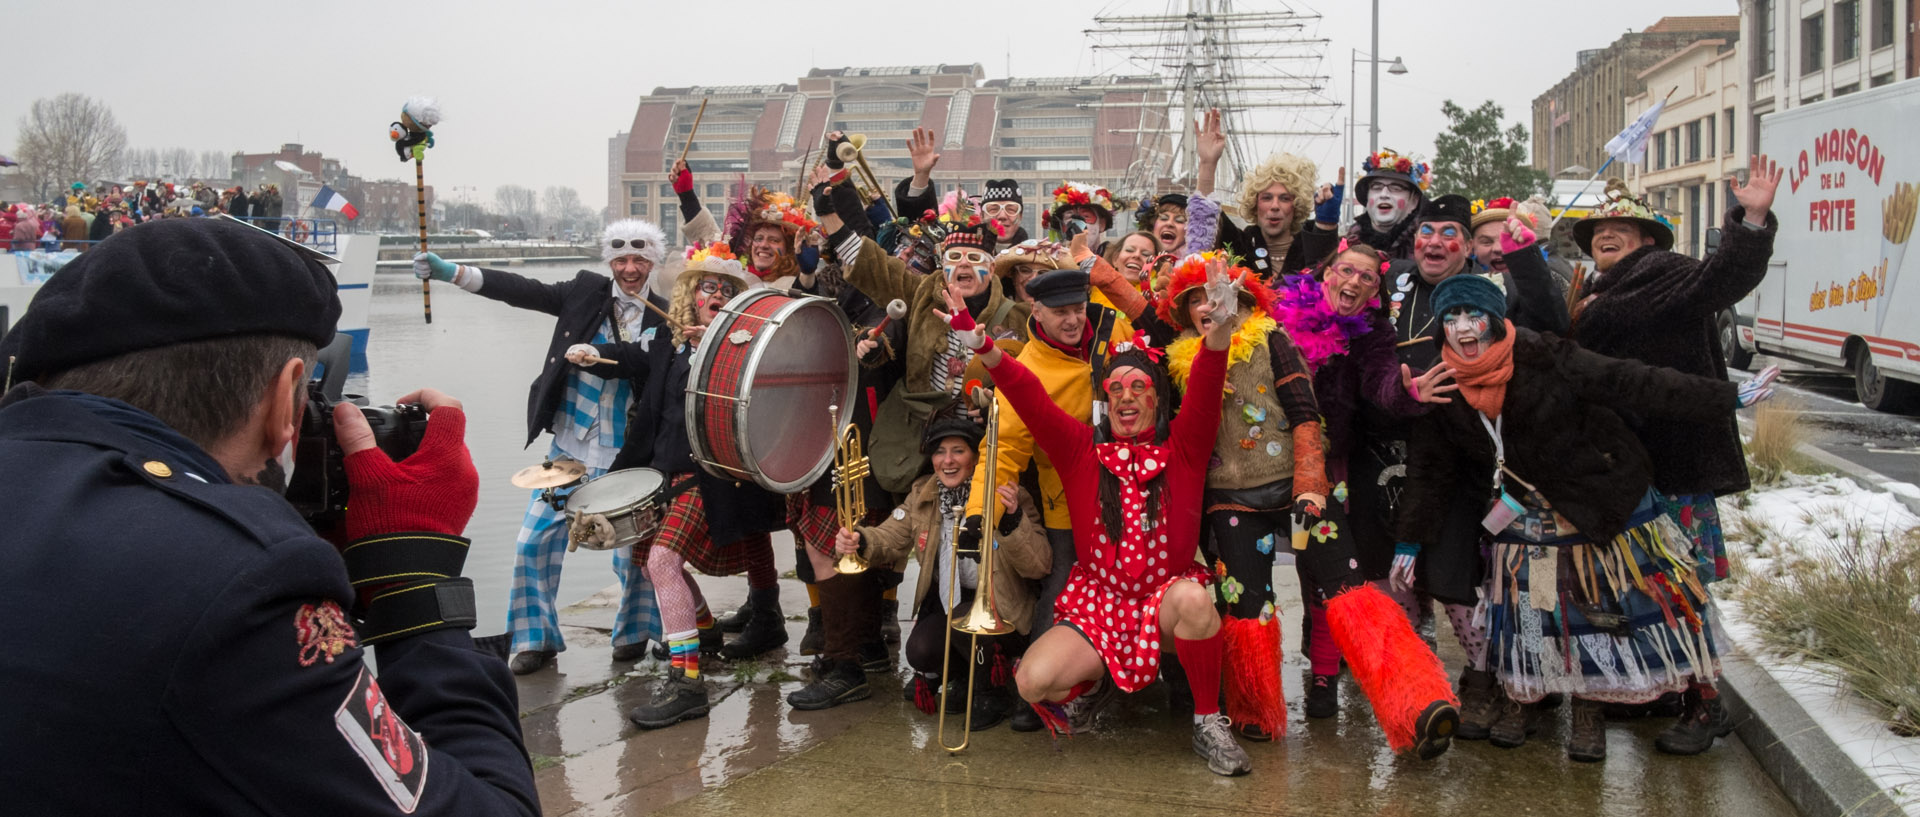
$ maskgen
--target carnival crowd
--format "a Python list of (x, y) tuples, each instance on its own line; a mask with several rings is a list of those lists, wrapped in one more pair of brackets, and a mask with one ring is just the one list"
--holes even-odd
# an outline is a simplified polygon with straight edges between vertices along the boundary
[[(609, 550), (619, 584), (612, 661), (664, 660), (669, 675), (627, 719), (652, 730), (708, 715), (712, 662), (748, 659), (788, 645), (787, 611), (806, 609), (798, 652), (816, 659), (789, 706), (816, 711), (871, 697), (874, 677), (906, 664), (905, 698), (923, 712), (1057, 737), (1101, 729), (1122, 697), (1162, 683), (1175, 711), (1192, 713), (1192, 749), (1213, 774), (1247, 775), (1256, 763), (1241, 743), (1286, 739), (1277, 566), (1288, 554), (1301, 586), (1306, 718), (1334, 717), (1349, 674), (1394, 752), (1433, 759), (1460, 739), (1520, 747), (1545, 719), (1569, 712), (1568, 757), (1603, 761), (1609, 717), (1671, 717), (1654, 746), (1671, 755), (1701, 754), (1733, 728), (1719, 695), (1714, 583), (1728, 573), (1716, 501), (1749, 487), (1734, 412), (1771, 396), (1773, 371), (1730, 383), (1712, 319), (1763, 280), (1779, 223), (1770, 210), (1782, 173), (1762, 155), (1733, 187), (1718, 250), (1702, 260), (1673, 253), (1673, 228), (1621, 185), (1569, 230), (1592, 272), (1542, 250), (1554, 217), (1540, 202), (1429, 195), (1430, 166), (1387, 150), (1365, 158), (1352, 185), (1356, 216), (1342, 229), (1347, 174), (1279, 153), (1248, 169), (1238, 190), (1215, 189), (1226, 140), (1216, 111), (1195, 125), (1200, 165), (1194, 189), (1130, 204), (1071, 180), (1031, 199), (1010, 179), (974, 191), (936, 189), (936, 136), (922, 128), (908, 140), (913, 172), (886, 190), (862, 189), (845, 135), (830, 133), (824, 162), (792, 192), (751, 188), (716, 222), (683, 162), (670, 169), (686, 246), (643, 219), (606, 225), (599, 268), (553, 282), (416, 255), (419, 278), (556, 319), (529, 392), (526, 445), (549, 438), (519, 530), (506, 634), (476, 639), (472, 584), (461, 575), (478, 491), (460, 401), (427, 388), (398, 400), (420, 407), (418, 451), (396, 463), (351, 402), (332, 407), (332, 438), (307, 406), (309, 377), (342, 312), (332, 274), (288, 240), (221, 219), (167, 218), (222, 209), (275, 217), (274, 193), (135, 190), (69, 199), (73, 233), (140, 218), (54, 274), (0, 344), (9, 386), (0, 400), (0, 462), (0, 501), (12, 554), (0, 580), (0, 673), (18, 688), (0, 707), (0, 735), (36, 737), (35, 749), (0, 767), (0, 785), (46, 813), (326, 811), (528, 815), (539, 810), (512, 677), (550, 671), (561, 659), (560, 570), (573, 549)], [(865, 454), (824, 433), (815, 469), (776, 492), (735, 436), (747, 402), (778, 408), (780, 453), (808, 444), (814, 411), (857, 429)], [(758, 395), (746, 352), (775, 342), (782, 360), (839, 360), (840, 372), (785, 371)], [(314, 480), (344, 503), (321, 529), (280, 494)], [(790, 530), (806, 599), (783, 598), (770, 534)], [(697, 577), (740, 574), (750, 590), (739, 610), (713, 610)], [(816, 405), (782, 404), (780, 394), (834, 375), (856, 386)], [(1449, 669), (1427, 635), (1443, 616), (1465, 659)], [(770, 319), (768, 307), (825, 310), (832, 321)], [(649, 486), (608, 505), (580, 497), (627, 484)], [(1027, 206), (1041, 208), (1044, 237), (1019, 226)]]
[[(613, 280), (592, 272), (556, 285), (418, 256), (419, 276), (560, 318), (529, 409), (528, 443), (551, 431), (550, 459), (584, 463), (587, 483), (623, 468), (654, 468), (670, 487), (659, 532), (613, 556), (623, 590), (613, 635), (616, 662), (653, 653), (671, 662), (671, 678), (630, 721), (660, 729), (709, 711), (702, 660), (751, 658), (788, 641), (768, 532), (792, 530), (808, 614), (800, 653), (816, 656), (810, 683), (788, 697), (795, 709), (823, 709), (870, 696), (868, 677), (905, 655), (908, 698), (931, 715), (942, 701), (972, 700), (973, 728), (1084, 732), (1114, 699), (1161, 679), (1194, 717), (1194, 748), (1215, 773), (1236, 775), (1252, 768), (1237, 740), (1270, 741), (1285, 733), (1273, 570), (1277, 554), (1292, 552), (1305, 594), (1306, 715), (1333, 716), (1342, 672), (1352, 672), (1393, 748), (1435, 757), (1456, 737), (1515, 747), (1570, 698), (1569, 756), (1602, 760), (1607, 713), (1676, 716), (1656, 745), (1670, 754), (1700, 753), (1731, 728), (1719, 699), (1710, 586), (1726, 569), (1714, 498), (1747, 486), (1732, 412), (1770, 394), (1770, 375), (1733, 385), (1711, 337), (1711, 317), (1759, 283), (1771, 249), (1776, 168), (1756, 157), (1718, 253), (1704, 261), (1674, 255), (1671, 226), (1623, 191), (1572, 230), (1596, 272), (1576, 279), (1541, 247), (1552, 217), (1541, 202), (1428, 197), (1429, 166), (1387, 150), (1366, 159), (1354, 187), (1361, 213), (1342, 235), (1345, 170), (1329, 183), (1302, 157), (1277, 154), (1253, 169), (1238, 192), (1213, 189), (1225, 137), (1215, 113), (1196, 126), (1201, 162), (1196, 190), (1126, 205), (1101, 188), (1067, 181), (1044, 198), (1046, 238), (1019, 227), (1027, 201), (1014, 180), (939, 195), (930, 177), (939, 157), (927, 131), (910, 140), (914, 175), (869, 202), (830, 146), (804, 197), (756, 188), (715, 225), (683, 164), (672, 173), (686, 221), (686, 261), (665, 298), (646, 289), (666, 254), (659, 228), (635, 219), (609, 225), (602, 246)], [(762, 286), (834, 299), (858, 329), (858, 425), (867, 439), (869, 516), (850, 526), (836, 521), (831, 472), (810, 489), (781, 496), (698, 466), (684, 418), (690, 357), (729, 298)], [(554, 595), (569, 540), (609, 540), (606, 517), (562, 513), (536, 492), (520, 531), (510, 615), (514, 673), (541, 672), (563, 649)], [(946, 625), (985, 586), (1013, 631), (947, 650)], [(749, 601), (727, 616), (709, 608), (689, 567), (706, 576), (748, 575)], [(1451, 678), (1418, 632), (1439, 607), (1468, 658)], [(921, 564), (900, 634), (900, 584), (907, 559)], [(991, 578), (979, 574), (980, 542), (996, 542)], [(836, 573), (835, 560), (856, 554), (874, 568)], [(906, 314), (878, 326), (895, 300)]]
[(8, 248), (13, 252), (69, 250), (83, 250), (117, 232), (149, 220), (227, 214), (253, 223), (270, 231), (279, 231), (284, 204), (276, 184), (262, 183), (250, 194), (240, 185), (221, 190), (200, 181), (178, 186), (170, 182), (150, 183), (143, 179), (127, 185), (110, 185), (102, 192), (92, 192), (84, 182), (75, 182), (53, 202), (36, 205), (25, 202), (0, 202), (0, 235), (8, 236)]

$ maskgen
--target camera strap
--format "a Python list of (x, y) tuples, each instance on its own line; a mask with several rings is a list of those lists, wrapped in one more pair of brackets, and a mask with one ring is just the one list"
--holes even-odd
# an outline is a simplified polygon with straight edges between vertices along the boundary
[(348, 575), (356, 591), (398, 583), (450, 579), (460, 575), (469, 551), (469, 539), (453, 535), (419, 532), (399, 532), (365, 537), (348, 545), (342, 552)]
[(471, 579), (457, 577), (447, 579), (432, 579), (404, 584), (381, 591), (366, 603), (356, 622), (356, 632), (362, 645), (366, 646), (443, 629), (471, 630), (478, 619)]

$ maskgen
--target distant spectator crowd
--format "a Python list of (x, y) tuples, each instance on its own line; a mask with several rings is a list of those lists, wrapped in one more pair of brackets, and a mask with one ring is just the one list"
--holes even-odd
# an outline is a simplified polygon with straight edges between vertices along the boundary
[(7, 248), (14, 252), (69, 250), (81, 250), (127, 227), (151, 219), (207, 216), (225, 214), (246, 220), (264, 229), (277, 232), (282, 224), (283, 200), (276, 184), (260, 184), (251, 194), (240, 185), (221, 190), (198, 181), (186, 186), (137, 180), (129, 185), (112, 185), (102, 192), (89, 190), (85, 183), (76, 182), (54, 202), (40, 204), (0, 202), (0, 236), (8, 237)]

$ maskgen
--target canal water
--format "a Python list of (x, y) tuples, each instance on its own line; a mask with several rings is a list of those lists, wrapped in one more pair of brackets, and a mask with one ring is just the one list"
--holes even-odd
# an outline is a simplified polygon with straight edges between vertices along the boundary
[[(540, 371), (555, 320), (551, 315), (515, 308), (449, 286), (434, 285), (432, 325), (423, 321), (419, 282), (410, 274), (383, 273), (374, 277), (369, 322), (368, 373), (350, 378), (347, 391), (367, 395), (374, 404), (387, 404), (416, 388), (433, 387), (461, 400), (469, 417), (466, 439), (480, 477), (479, 505), (466, 533), (473, 543), (464, 571), (475, 583), (479, 620), (475, 635), (499, 633), (504, 629), (513, 569), (515, 539), (532, 492), (513, 487), (508, 480), (515, 471), (542, 461), (551, 438), (543, 433), (530, 448), (525, 446), (529, 387)], [(609, 552), (582, 550), (566, 555), (559, 602), (569, 605), (616, 581)], [(579, 262), (516, 265), (511, 271), (542, 281), (557, 282), (571, 278), (584, 265)]]

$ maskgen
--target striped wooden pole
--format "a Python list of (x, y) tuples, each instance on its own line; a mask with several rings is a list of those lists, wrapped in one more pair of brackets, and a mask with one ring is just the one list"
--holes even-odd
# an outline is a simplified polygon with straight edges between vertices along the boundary
[[(413, 150), (416, 168), (416, 184), (419, 237), (419, 252), (424, 253), (428, 252), (428, 221), (424, 190), (424, 145), (414, 145)], [(432, 323), (430, 279), (422, 279), (421, 284), (425, 321), (428, 325)]]

